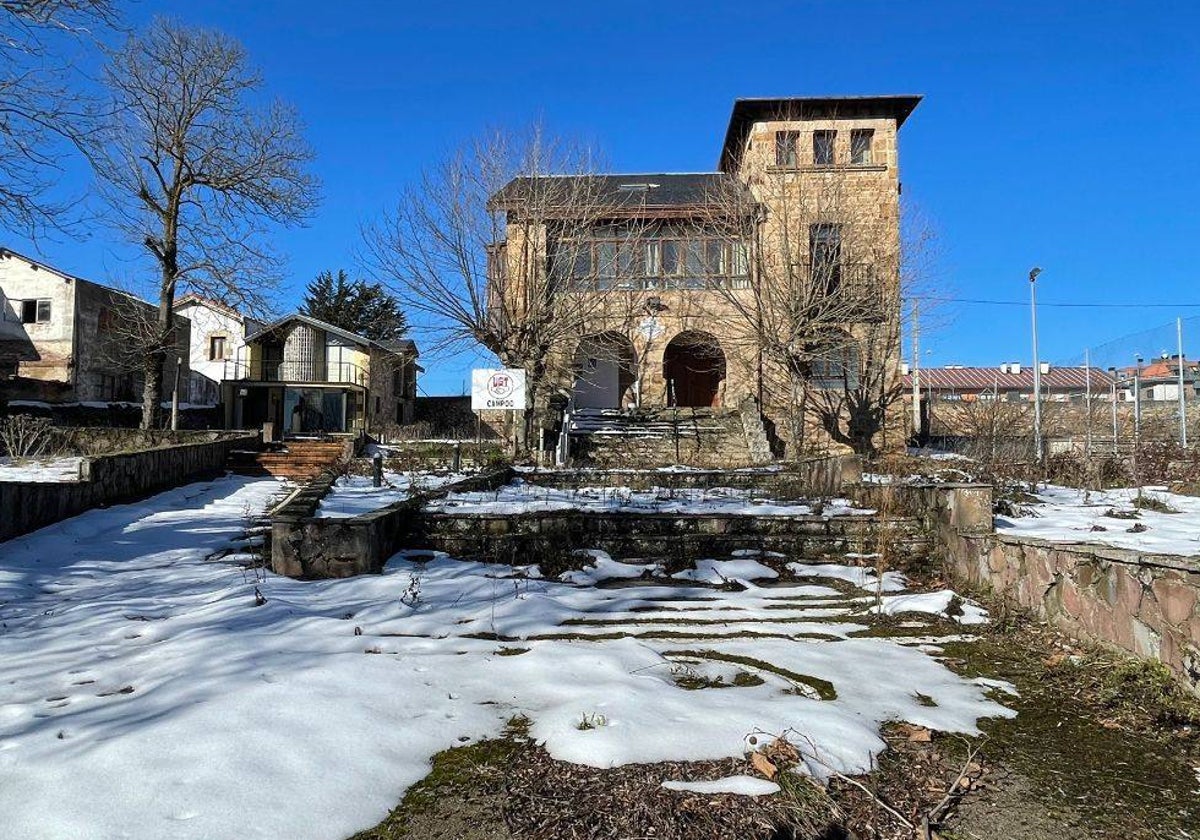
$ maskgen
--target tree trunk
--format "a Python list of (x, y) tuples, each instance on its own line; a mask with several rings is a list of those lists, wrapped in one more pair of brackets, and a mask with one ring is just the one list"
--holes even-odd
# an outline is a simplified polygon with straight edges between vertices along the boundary
[(172, 270), (164, 268), (163, 282), (156, 321), (149, 341), (144, 363), (144, 378), (142, 428), (147, 430), (161, 428), (164, 369), (168, 347), (174, 345), (173, 305), (175, 282)]
[(161, 415), (162, 385), (165, 354), (160, 350), (152, 350), (145, 355), (143, 370), (144, 374), (143, 405), (141, 428), (147, 430), (158, 429), (161, 425)]

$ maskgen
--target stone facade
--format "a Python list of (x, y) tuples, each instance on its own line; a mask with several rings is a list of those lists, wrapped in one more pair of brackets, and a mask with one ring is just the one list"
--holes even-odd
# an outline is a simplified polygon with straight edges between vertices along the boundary
[[(782, 277), (816, 278), (819, 247), (826, 247), (821, 265), (836, 264), (836, 295), (857, 295), (868, 309), (850, 308), (827, 324), (845, 336), (847, 358), (855, 354), (883, 372), (883, 390), (899, 381), (899, 217), (898, 130), (920, 97), (738, 100), (731, 119), (718, 173), (694, 176), (711, 179), (695, 189), (706, 194), (655, 201), (656, 180), (675, 191), (670, 175), (605, 176), (637, 182), (621, 186), (646, 189), (641, 210), (619, 207), (625, 237), (633, 224), (652, 247), (664, 236), (671, 248), (688, 249), (690, 240), (700, 239), (698, 261), (705, 261), (708, 247), (728, 276), (672, 276), (616, 278), (606, 274), (603, 292), (571, 291), (594, 299), (593, 313), (575, 338), (551, 349), (546, 392), (574, 392), (577, 405), (613, 408), (670, 406), (735, 407), (755, 398), (793, 454), (800, 449), (785, 418), (797, 415), (793, 384), (776, 351), (764, 348), (763, 329), (781, 337), (789, 296), (778, 288)], [(507, 278), (522, 272), (552, 271), (557, 246), (548, 224), (530, 222), (510, 212), (505, 241), (495, 252)], [(802, 429), (807, 450), (837, 448), (816, 422)], [(899, 407), (887, 421), (897, 427), (889, 442), (900, 446), (906, 435)], [(533, 284), (507, 280), (505, 293), (525, 296)], [(666, 259), (664, 251), (647, 252), (646, 261)], [(729, 179), (728, 196), (720, 193), (721, 178)]]

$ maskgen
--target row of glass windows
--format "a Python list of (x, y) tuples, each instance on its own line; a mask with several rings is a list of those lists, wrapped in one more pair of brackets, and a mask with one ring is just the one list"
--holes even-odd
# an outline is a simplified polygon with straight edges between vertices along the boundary
[(690, 238), (686, 239), (658, 239), (627, 241), (599, 239), (560, 242), (551, 259), (551, 276), (561, 280), (634, 281), (650, 279), (675, 280), (702, 280), (708, 278), (745, 278), (750, 274), (747, 243), (713, 238)]
[[(775, 162), (778, 167), (796, 167), (801, 165), (800, 148), (802, 133), (798, 131), (780, 131), (775, 133)], [(836, 144), (837, 130), (819, 130), (812, 132), (812, 163), (816, 166), (832, 166), (836, 164)], [(874, 129), (851, 129), (850, 134), (850, 165), (869, 165), (873, 163), (873, 151)]]

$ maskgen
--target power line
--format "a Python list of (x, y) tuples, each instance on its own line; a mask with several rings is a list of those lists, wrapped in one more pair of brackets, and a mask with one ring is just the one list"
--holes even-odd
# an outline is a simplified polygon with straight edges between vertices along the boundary
[[(1147, 309), (1154, 308), (1179, 309), (1184, 308), (1200, 308), (1200, 303), (1059, 303), (1039, 301), (1038, 307), (1079, 308), (1115, 308), (1120, 309), (1143, 308)], [(1029, 307), (1029, 301), (994, 300), (931, 296), (919, 295), (910, 299), (938, 302), (1004, 306), (1012, 306)]]

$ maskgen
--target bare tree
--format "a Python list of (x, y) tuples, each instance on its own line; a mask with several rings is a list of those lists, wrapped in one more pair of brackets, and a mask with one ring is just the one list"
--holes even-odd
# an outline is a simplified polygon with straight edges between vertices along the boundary
[(0, 111), (0, 226), (23, 230), (33, 235), (47, 228), (62, 225), (69, 203), (48, 196), (72, 141), (78, 141), (86, 129), (84, 98), (70, 59), (58, 51), (117, 21), (113, 0), (0, 0)]
[[(365, 231), (365, 257), (374, 275), (384, 279), (420, 318), (420, 327), (435, 340), (434, 351), (448, 352), (479, 345), (508, 367), (524, 369), (531, 401), (518, 433), (518, 446), (527, 446), (535, 404), (544, 399), (550, 382), (570, 379), (575, 344), (599, 325), (610, 325), (613, 312), (637, 313), (639, 291), (623, 279), (632, 272), (620, 264), (620, 253), (632, 253), (645, 223), (637, 208), (645, 199), (634, 191), (616, 197), (587, 150), (547, 136), (538, 126), (519, 136), (496, 131), (451, 156), (402, 195), (397, 207)], [(603, 235), (612, 243), (611, 254), (595, 242)]]
[(159, 425), (165, 348), (173, 345), (172, 301), (182, 286), (255, 313), (265, 308), (264, 295), (277, 279), (280, 261), (264, 242), (270, 225), (300, 224), (316, 205), (317, 185), (307, 168), (312, 156), (294, 110), (279, 101), (260, 102), (261, 77), (249, 67), (242, 45), (218, 31), (189, 28), (157, 18), (144, 33), (132, 37), (113, 55), (104, 75), (112, 112), (88, 149), (115, 224), (152, 257), (158, 274), (154, 296), (159, 310), (155, 333), (147, 339), (144, 356), (143, 427)]
[(924, 225), (914, 230), (912, 257), (906, 257), (897, 215), (858, 189), (852, 173), (834, 169), (801, 173), (784, 166), (764, 166), (745, 191), (735, 182), (712, 202), (720, 219), (753, 221), (727, 228), (732, 235), (753, 240), (753, 269), (749, 286), (719, 289), (733, 314), (729, 326), (743, 343), (756, 346), (761, 356), (764, 399), (788, 413), (793, 452), (799, 455), (816, 426), (834, 441), (871, 456), (892, 408), (902, 396), (899, 369), (902, 327), (901, 290), (926, 282), (930, 232)]

